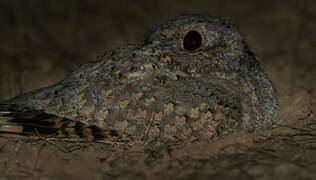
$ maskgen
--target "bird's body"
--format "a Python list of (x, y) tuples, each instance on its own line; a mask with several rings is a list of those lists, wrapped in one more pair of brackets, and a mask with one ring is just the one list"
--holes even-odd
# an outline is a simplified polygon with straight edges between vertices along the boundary
[[(23, 133), (29, 123), (28, 131), (35, 130), (39, 133), (52, 135), (57, 137), (90, 138), (113, 138), (117, 137), (131, 141), (138, 140), (159, 140), (164, 141), (182, 139), (210, 139), (233, 131), (237, 129), (244, 129), (252, 132), (270, 128), (272, 124), (272, 120), (278, 116), (278, 106), (276, 94), (272, 83), (262, 70), (254, 56), (247, 48), (237, 29), (225, 22), (212, 17), (201, 15), (187, 15), (178, 17), (161, 26), (149, 36), (143, 44), (123, 47), (104, 54), (98, 57), (96, 61), (80, 67), (60, 82), (52, 86), (22, 95), (4, 102), (0, 109), (0, 132)], [(32, 118), (38, 114), (42, 114), (41, 118)], [(53, 123), (36, 124), (40, 121)], [(20, 112), (20, 119), (15, 118)]]

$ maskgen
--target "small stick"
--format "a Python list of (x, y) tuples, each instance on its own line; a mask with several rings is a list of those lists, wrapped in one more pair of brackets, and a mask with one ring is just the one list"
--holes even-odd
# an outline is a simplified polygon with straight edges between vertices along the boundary
[(154, 117), (154, 114), (156, 111), (157, 106), (159, 97), (159, 93), (158, 93), (155, 103), (153, 111), (151, 117), (150, 123), (147, 128), (146, 131), (146, 132), (143, 137), (142, 140), (143, 138), (143, 143), (145, 143), (145, 139), (148, 135), (152, 125)]
[(47, 143), (55, 146), (61, 149), (62, 151), (67, 153), (68, 151), (61, 146), (46, 139), (40, 136), (40, 135), (37, 130), (38, 129), (34, 129), (35, 133), (38, 137), (39, 139)]
[[(57, 141), (72, 142), (91, 142), (105, 144), (109, 145), (113, 145), (114, 142), (112, 141), (105, 141), (93, 140), (77, 139), (63, 139), (51, 138), (47, 138), (47, 140), (53, 141)], [(125, 144), (123, 143), (117, 142), (116, 144)]]
[(119, 136), (116, 137), (113, 144), (110, 146), (113, 147), (117, 144), (119, 139), (125, 131), (127, 129), (127, 125), (123, 130), (119, 135)]
[[(78, 139), (71, 139), (63, 138), (65, 139), (57, 138), (45, 138), (46, 139), (44, 140), (51, 141), (55, 141), (72, 142), (83, 142), (83, 143), (87, 142), (91, 142), (104, 144), (111, 145), (115, 142), (111, 141), (106, 141), (94, 140)], [(42, 137), (32, 137), (16, 136), (8, 136), (0, 135), (0, 137), (11, 138), (13, 138), (28, 139), (36, 141), (45, 139)], [(124, 144), (124, 142), (118, 142), (115, 144)]]

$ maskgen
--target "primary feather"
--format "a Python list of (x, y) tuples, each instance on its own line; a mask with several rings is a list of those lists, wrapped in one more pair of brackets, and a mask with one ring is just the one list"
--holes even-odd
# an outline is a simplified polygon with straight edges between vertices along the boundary
[(82, 139), (95, 140), (112, 139), (118, 136), (117, 132), (113, 130), (105, 130), (93, 125), (87, 125), (79, 121), (75, 121), (64, 117), (61, 117), (38, 110), (25, 109), (21, 109), (18, 105), (0, 104), (0, 134), (12, 135), (33, 136), (49, 137), (64, 138), (75, 138)]

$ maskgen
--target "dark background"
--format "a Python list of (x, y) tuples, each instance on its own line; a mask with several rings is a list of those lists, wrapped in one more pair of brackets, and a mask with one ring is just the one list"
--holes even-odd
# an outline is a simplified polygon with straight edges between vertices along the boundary
[[(315, 117), (316, 89), (316, 0), (266, 0), (262, 1), (246, 0), (185, 0), (140, 0), (136, 1), (126, 0), (89, 1), (77, 0), (52, 1), (36, 0), (0, 0), (0, 101), (25, 92), (47, 86), (59, 81), (80, 64), (93, 60), (98, 53), (129, 44), (142, 42), (147, 33), (166, 20), (183, 13), (201, 13), (218, 16), (229, 21), (239, 27), (246, 40), (268, 74), (273, 80), (279, 95), (281, 115), (277, 122), (286, 125), (264, 133), (252, 135), (241, 132), (231, 135), (213, 144), (194, 144), (168, 149), (154, 149), (150, 147), (136, 146), (126, 151), (118, 148), (98, 147), (94, 143), (87, 144), (76, 142), (73, 146), (48, 142), (41, 139), (35, 141), (0, 138), (0, 177), (10, 178), (49, 179), (53, 178), (100, 179), (130, 179), (134, 178), (149, 179), (173, 179), (180, 177), (187, 179), (207, 178), (226, 179), (316, 179), (316, 121)], [(80, 149), (68, 154), (63, 150), (79, 146)], [(234, 147), (228, 151), (225, 146)]]
[[(45, 1), (39, 0), (21, 1), (0, 0), (0, 100), (5, 99), (26, 91), (49, 85), (61, 79), (78, 65), (93, 59), (99, 52), (128, 44), (141, 42), (149, 31), (161, 23), (181, 13), (203, 13), (213, 15), (228, 20), (240, 28), (251, 48), (257, 55), (264, 66), (274, 66), (282, 64), (279, 68), (292, 65), (296, 71), (290, 73), (294, 76), (304, 76), (301, 78), (308, 78), (315, 74), (315, 58), (316, 36), (312, 34), (316, 31), (316, 4), (314, 0), (270, 0), (260, 1), (244, 0), (240, 1), (226, 0), (171, 1), (167, 0), (142, 0), (134, 1), (114, 0), (100, 1), (96, 0), (84, 1), (77, 0), (57, 1)], [(299, 86), (305, 86), (302, 82)]]

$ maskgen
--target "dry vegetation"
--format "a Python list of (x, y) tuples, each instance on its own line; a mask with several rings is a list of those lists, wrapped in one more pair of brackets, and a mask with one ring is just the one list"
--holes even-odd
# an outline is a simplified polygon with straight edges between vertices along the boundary
[(316, 71), (316, 37), (314, 33), (316, 29), (316, 2), (312, 0), (298, 0), (234, 1), (230, 0), (198, 1), (144, 1), (87, 1), (18, 1), (0, 0), (0, 100), (54, 83), (61, 79), (78, 65), (92, 59), (99, 52), (126, 44), (139, 42), (154, 26), (180, 13), (196, 12), (216, 15), (229, 20), (239, 26), (250, 46), (257, 55), (267, 73), (272, 77), (279, 94), (281, 110), (281, 116), (275, 124), (277, 128), (257, 134), (235, 133), (210, 144), (202, 143), (172, 144), (157, 148), (141, 145), (130, 147), (117, 145), (113, 146), (92, 142), (63, 142), (44, 139), (40, 137), (31, 139), (16, 139), (0, 137), (0, 179), (70, 179), (189, 179), (316, 179), (316, 87), (315, 83)]

